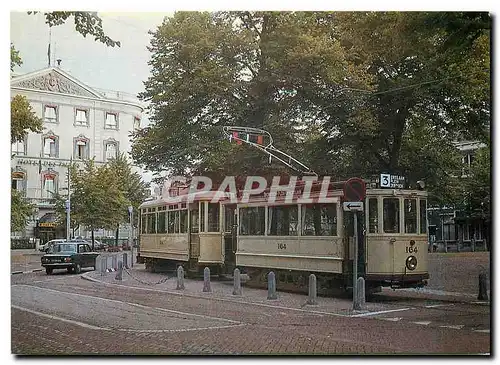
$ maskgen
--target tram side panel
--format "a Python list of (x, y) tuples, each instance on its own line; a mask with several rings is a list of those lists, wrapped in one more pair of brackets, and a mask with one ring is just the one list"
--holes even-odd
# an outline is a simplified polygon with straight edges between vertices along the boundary
[(145, 257), (170, 260), (175, 261), (183, 261), (187, 262), (189, 259), (189, 247), (188, 234), (171, 234), (167, 235), (153, 234), (143, 234), (141, 238), (141, 256)]

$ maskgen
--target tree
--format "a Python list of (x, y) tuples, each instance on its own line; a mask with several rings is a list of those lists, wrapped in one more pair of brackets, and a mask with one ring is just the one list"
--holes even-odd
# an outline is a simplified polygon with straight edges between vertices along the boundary
[(17, 95), (11, 100), (11, 143), (22, 142), (30, 131), (36, 133), (42, 132), (43, 128), (43, 124), (41, 118), (37, 117), (30, 104), (25, 96)]
[[(264, 128), (275, 136), (275, 146), (292, 153), (298, 133), (295, 129), (296, 124), (313, 124), (319, 111), (310, 101), (303, 98), (300, 89), (320, 78), (334, 84), (341, 83), (360, 88), (366, 81), (356, 72), (347, 72), (350, 66), (340, 48), (339, 42), (330, 36), (331, 28), (321, 20), (329, 15), (325, 13), (234, 12), (224, 13), (177, 12), (172, 18), (167, 18), (154, 34), (150, 46), (152, 75), (145, 83), (146, 91), (141, 94), (142, 99), (151, 102), (151, 125), (134, 134), (133, 158), (153, 171), (169, 170), (173, 174), (213, 171), (247, 174), (267, 170), (267, 156), (246, 147), (233, 146), (222, 142), (221, 125), (234, 125)], [(272, 171), (284, 169), (280, 165), (271, 167)]]
[[(73, 221), (90, 229), (92, 240), (92, 245), (94, 245), (94, 231), (97, 229), (114, 229), (121, 220), (124, 212), (127, 208), (127, 200), (117, 181), (117, 177), (114, 171), (107, 165), (96, 166), (94, 160), (88, 160), (83, 163), (83, 168), (79, 168), (76, 163), (70, 167), (71, 181), (71, 216)], [(57, 207), (58, 216), (60, 221), (65, 221), (64, 199), (59, 197)]]
[(152, 74), (145, 83), (146, 91), (140, 96), (150, 103), (151, 125), (134, 134), (133, 158), (151, 171), (167, 170), (172, 174), (202, 172), (247, 174), (280, 171), (274, 166), (267, 168), (267, 157), (244, 146), (231, 145), (221, 140), (220, 125), (235, 125), (264, 128), (275, 137), (275, 145), (304, 161), (317, 172), (343, 178), (357, 175), (365, 177), (383, 172), (405, 174), (412, 184), (425, 177), (435, 202), (449, 201), (456, 195), (458, 155), (450, 142), (461, 136), (483, 139), (487, 136), (490, 117), (489, 94), (489, 30), (492, 22), (483, 14), (451, 13), (439, 19), (435, 13), (410, 13), (388, 12), (366, 13), (291, 12), (177, 13), (162, 24), (153, 35), (150, 47)]
[(27, 220), (32, 216), (33, 212), (34, 206), (24, 199), (22, 192), (15, 189), (11, 189), (11, 232), (15, 232), (24, 230)]
[[(54, 12), (45, 12), (44, 14), (47, 24), (51, 27), (60, 25), (65, 23), (70, 17), (74, 17), (75, 30), (83, 36), (91, 35), (95, 37), (95, 41), (98, 41), (112, 47), (121, 45), (119, 41), (115, 41), (105, 34), (102, 25), (102, 19), (98, 16), (96, 12), (78, 12), (56, 11)], [(39, 12), (28, 12), (28, 14), (35, 14)]]
[(12, 43), (11, 44), (11, 62), (10, 66), (11, 72), (13, 71), (15, 66), (20, 66), (22, 65), (22, 61), (19, 54), (19, 51), (17, 51)]

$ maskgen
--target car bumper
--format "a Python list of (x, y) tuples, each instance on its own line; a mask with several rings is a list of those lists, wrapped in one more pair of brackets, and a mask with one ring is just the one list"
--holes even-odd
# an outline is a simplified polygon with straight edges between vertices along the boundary
[(74, 267), (75, 264), (73, 263), (44, 263), (43, 262), (42, 267), (57, 269), (65, 269), (70, 267)]

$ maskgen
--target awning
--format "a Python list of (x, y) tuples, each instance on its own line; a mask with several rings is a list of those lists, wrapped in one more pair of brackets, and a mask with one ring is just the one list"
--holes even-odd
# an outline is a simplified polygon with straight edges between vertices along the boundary
[(50, 227), (54, 228), (58, 226), (57, 217), (56, 213), (47, 213), (41, 217), (38, 222), (38, 226), (41, 227)]

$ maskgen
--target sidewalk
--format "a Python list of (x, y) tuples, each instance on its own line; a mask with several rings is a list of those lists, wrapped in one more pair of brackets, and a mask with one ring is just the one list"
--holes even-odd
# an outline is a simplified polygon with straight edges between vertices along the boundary
[(245, 303), (263, 306), (279, 307), (312, 313), (345, 316), (367, 312), (383, 311), (388, 307), (381, 303), (366, 303), (362, 311), (352, 311), (352, 299), (317, 297), (317, 305), (310, 305), (306, 304), (308, 296), (304, 294), (296, 294), (277, 291), (278, 300), (267, 300), (267, 290), (261, 289), (248, 288), (242, 285), (242, 296), (233, 295), (233, 281), (219, 281), (215, 279), (211, 279), (211, 292), (203, 292), (203, 280), (184, 279), (185, 290), (176, 290), (177, 280), (173, 274), (155, 274), (145, 271), (142, 265), (123, 272), (123, 281), (115, 280), (117, 273), (113, 272), (102, 274), (96, 270), (82, 275), (84, 279), (104, 284), (137, 288), (145, 290), (161, 291), (173, 295), (200, 298), (210, 298), (214, 300), (229, 301), (240, 303)]

